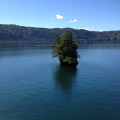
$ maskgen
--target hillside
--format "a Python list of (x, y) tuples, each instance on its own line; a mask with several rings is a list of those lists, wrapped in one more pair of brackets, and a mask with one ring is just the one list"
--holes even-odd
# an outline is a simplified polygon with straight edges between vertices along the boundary
[(78, 42), (87, 44), (92, 43), (120, 43), (120, 31), (108, 31), (100, 32), (94, 31), (80, 30), (69, 28), (52, 28), (54, 29), (43, 28), (27, 27), (15, 25), (6, 25), (0, 24), (0, 43), (53, 43), (55, 35), (62, 35), (66, 30), (70, 30), (72, 33), (74, 37), (74, 41), (75, 40)]

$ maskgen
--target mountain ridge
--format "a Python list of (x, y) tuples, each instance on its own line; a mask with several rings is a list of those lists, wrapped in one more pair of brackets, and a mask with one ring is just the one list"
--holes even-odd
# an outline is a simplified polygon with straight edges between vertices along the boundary
[(55, 35), (59, 35), (57, 36), (64, 34), (64, 32), (68, 30), (71, 31), (74, 37), (74, 40), (78, 42), (79, 43), (85, 44), (94, 43), (120, 43), (120, 30), (112, 31), (101, 31), (103, 32), (97, 31), (90, 31), (83, 29), (64, 28), (48, 28), (34, 27), (30, 27), (22, 26), (11, 24), (0, 24), (0, 43), (53, 43), (55, 36)]

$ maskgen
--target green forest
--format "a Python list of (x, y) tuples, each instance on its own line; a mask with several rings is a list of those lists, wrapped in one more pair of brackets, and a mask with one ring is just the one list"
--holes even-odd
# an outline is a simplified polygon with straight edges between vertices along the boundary
[(76, 66), (78, 63), (77, 59), (79, 56), (77, 51), (78, 47), (73, 39), (72, 33), (70, 31), (66, 31), (65, 34), (64, 34), (61, 36), (56, 36), (56, 39), (54, 45), (50, 46), (54, 49), (52, 53), (53, 55), (53, 57), (58, 57), (61, 65)]
[(73, 36), (73, 39), (78, 43), (86, 44), (95, 43), (120, 43), (120, 31), (105, 31), (101, 32), (95, 31), (88, 31), (83, 29), (77, 30), (79, 29), (67, 28), (51, 28), (53, 29), (47, 28), (43, 28), (31, 27), (27, 27), (15, 25), (10, 25), (0, 24), (0, 43), (25, 43), (23, 44), (30, 43), (53, 43), (55, 38), (55, 35), (59, 35), (58, 36), (65, 34), (63, 33), (68, 30), (72, 32)]

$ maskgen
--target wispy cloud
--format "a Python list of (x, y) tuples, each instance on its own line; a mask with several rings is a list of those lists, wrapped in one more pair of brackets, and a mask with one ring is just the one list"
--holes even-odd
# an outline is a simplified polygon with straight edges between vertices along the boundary
[(58, 14), (56, 16), (57, 19), (63, 19), (63, 16), (62, 16)]
[(75, 19), (73, 20), (68, 21), (70, 22), (77, 22), (79, 20)]
[(84, 30), (88, 30), (89, 32), (89, 29), (87, 28), (80, 28), (80, 30), (83, 29)]
[(97, 31), (99, 32), (104, 32), (101, 30), (101, 29)]

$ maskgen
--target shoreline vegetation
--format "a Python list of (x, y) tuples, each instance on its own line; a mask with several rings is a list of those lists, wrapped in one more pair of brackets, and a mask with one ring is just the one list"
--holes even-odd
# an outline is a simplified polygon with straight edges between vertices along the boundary
[(8, 25), (0, 24), (0, 44), (53, 44), (54, 42), (55, 35), (56, 35), (60, 36), (64, 34), (67, 30), (72, 32), (73, 36), (73, 40), (74, 39), (76, 43), (86, 44), (107, 43), (120, 43), (120, 30), (118, 31), (105, 31), (101, 32), (95, 31), (90, 31), (82, 29), (64, 28), (51, 28), (53, 29), (47, 28), (27, 27), (15, 25)]

